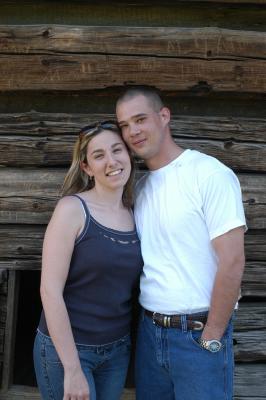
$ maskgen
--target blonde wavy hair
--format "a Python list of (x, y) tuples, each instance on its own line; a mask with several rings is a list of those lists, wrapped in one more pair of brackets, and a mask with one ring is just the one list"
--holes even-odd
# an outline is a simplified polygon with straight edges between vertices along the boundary
[[(92, 139), (94, 137), (105, 130), (115, 132), (122, 138), (121, 131), (115, 121), (104, 121), (102, 122), (97, 122), (82, 128), (74, 145), (72, 160), (71, 165), (65, 177), (61, 190), (61, 194), (62, 196), (80, 193), (84, 191), (92, 189), (95, 185), (94, 180), (89, 177), (81, 168), (81, 163), (83, 162), (87, 163), (87, 148), (88, 144)], [(129, 208), (133, 205), (133, 188), (135, 173), (135, 166), (132, 154), (126, 144), (127, 150), (129, 154), (131, 163), (131, 171), (130, 176), (124, 188), (122, 197), (123, 205)]]

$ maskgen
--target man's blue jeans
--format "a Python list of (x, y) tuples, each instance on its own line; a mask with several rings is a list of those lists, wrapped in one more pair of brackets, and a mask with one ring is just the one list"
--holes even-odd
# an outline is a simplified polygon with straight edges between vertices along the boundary
[(233, 359), (232, 336), (232, 323), (231, 320), (222, 339), (223, 348), (218, 352), (213, 353), (200, 347), (197, 341), (203, 331), (187, 330), (186, 316), (182, 316), (182, 328), (165, 328), (155, 325), (150, 317), (145, 315), (142, 309), (138, 331), (136, 355), (136, 400), (231, 400), (233, 396), (233, 369), (234, 363)]
[[(76, 344), (83, 371), (88, 381), (90, 389), (90, 400), (96, 400), (119, 400), (124, 387), (130, 355), (130, 336), (128, 335), (110, 344), (96, 346), (78, 345)], [(34, 363), (36, 376), (38, 385), (43, 400), (63, 400), (63, 392), (64, 370), (51, 339), (47, 336), (38, 331), (34, 343)]]

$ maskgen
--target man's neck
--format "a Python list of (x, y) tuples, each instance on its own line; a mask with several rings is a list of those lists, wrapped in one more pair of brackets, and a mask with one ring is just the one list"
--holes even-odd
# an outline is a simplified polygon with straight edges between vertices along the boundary
[(158, 154), (148, 160), (144, 160), (149, 170), (156, 170), (165, 166), (182, 154), (184, 150), (173, 142), (173, 143), (169, 144), (163, 148), (161, 150)]

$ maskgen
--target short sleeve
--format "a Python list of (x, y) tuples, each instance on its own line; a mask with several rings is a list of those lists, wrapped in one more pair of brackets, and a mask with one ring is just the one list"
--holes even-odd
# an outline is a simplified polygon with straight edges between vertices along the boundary
[(242, 226), (247, 230), (242, 200), (241, 189), (238, 179), (231, 169), (223, 169), (214, 172), (201, 184), (200, 189), (202, 200), (202, 204), (203, 212), (209, 234), (211, 240), (235, 228)]

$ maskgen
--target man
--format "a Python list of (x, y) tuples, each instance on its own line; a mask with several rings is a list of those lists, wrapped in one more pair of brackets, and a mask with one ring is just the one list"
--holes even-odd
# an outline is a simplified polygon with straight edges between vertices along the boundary
[(244, 241), (245, 221), (238, 179), (230, 169), (214, 158), (193, 150), (180, 148), (172, 139), (169, 126), (171, 112), (163, 104), (156, 91), (146, 87), (131, 87), (118, 99), (116, 111), (124, 139), (133, 152), (143, 159), (150, 171), (138, 183), (136, 191), (135, 216), (141, 243), (144, 266), (140, 284), (140, 303), (143, 308), (139, 326), (136, 355), (136, 390), (137, 400), (219, 400), (232, 399), (233, 381), (232, 315), (238, 299), (240, 285), (244, 267)]

